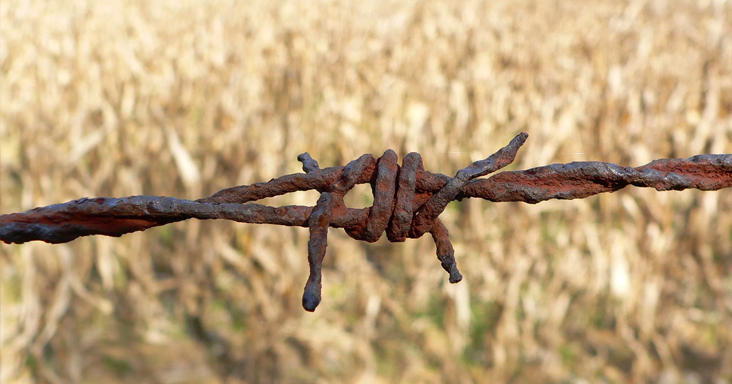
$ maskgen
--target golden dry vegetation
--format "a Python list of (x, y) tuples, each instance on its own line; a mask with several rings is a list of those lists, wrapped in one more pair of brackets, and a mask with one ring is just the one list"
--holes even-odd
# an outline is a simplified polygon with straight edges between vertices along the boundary
[[(597, 160), (637, 166), (658, 158), (732, 152), (732, 3), (723, 0), (575, 1), (278, 1), (5, 1), (0, 8), (0, 67), (0, 212), (9, 213), (88, 196), (164, 195), (195, 199), (229, 186), (246, 184), (300, 171), (296, 156), (308, 150), (323, 166), (342, 165), (364, 153), (419, 151), (428, 170), (449, 174), (495, 151), (521, 130), (531, 134), (511, 170), (562, 162)], [(63, 245), (0, 245), (0, 383), (285, 383), (386, 382), (732, 383), (732, 192), (660, 192), (630, 188), (577, 201), (551, 201), (535, 205), (473, 201), (451, 204), (442, 216), (451, 233), (465, 281), (450, 286), (427, 237), (400, 244), (354, 242), (338, 229), (331, 231), (324, 277), (324, 301), (313, 315), (302, 310), (300, 300), (307, 273), (307, 229), (191, 221), (116, 238), (88, 237)], [(317, 192), (270, 199), (266, 204), (315, 204)], [(364, 186), (347, 196), (352, 206), (369, 206), (370, 190)]]

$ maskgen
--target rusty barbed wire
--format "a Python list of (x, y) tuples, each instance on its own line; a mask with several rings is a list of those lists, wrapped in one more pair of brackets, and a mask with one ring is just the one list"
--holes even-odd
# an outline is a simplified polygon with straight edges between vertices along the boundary
[[(307, 152), (298, 156), (305, 173), (287, 175), (265, 182), (225, 189), (209, 197), (193, 201), (159, 196), (135, 196), (120, 198), (86, 198), (12, 214), (0, 215), (0, 240), (6, 243), (21, 243), (38, 240), (50, 243), (65, 243), (82, 236), (95, 235), (116, 236), (188, 219), (224, 219), (247, 223), (309, 227), (308, 256), (310, 271), (301, 303), (306, 310), (313, 312), (321, 300), (322, 276), (321, 270), (327, 244), (328, 227), (343, 228), (351, 238), (375, 243), (385, 231), (389, 242), (400, 242), (430, 233), (435, 241), (437, 256), (453, 284), (461, 281), (447, 229), (438, 217), (450, 201), (476, 197), (495, 202), (524, 202), (532, 204), (551, 199), (577, 199), (600, 193), (617, 191), (629, 185), (654, 188), (659, 191), (692, 189), (717, 190), (732, 186), (732, 155), (700, 155), (685, 159), (661, 159), (636, 168), (601, 162), (575, 162), (567, 164), (554, 164), (522, 171), (503, 172), (486, 179), (472, 180), (503, 168), (513, 162), (518, 150), (529, 137), (523, 132), (496, 153), (461, 170), (453, 177), (425, 171), (420, 154), (410, 152), (398, 166), (396, 152), (388, 149), (379, 159), (370, 154), (364, 155), (344, 166), (321, 169)], [(273, 207), (248, 202), (298, 191), (314, 190), (322, 193), (315, 206), (295, 206)], [(370, 182), (374, 196), (374, 202), (371, 208), (355, 209), (346, 207), (342, 198), (356, 185)]]

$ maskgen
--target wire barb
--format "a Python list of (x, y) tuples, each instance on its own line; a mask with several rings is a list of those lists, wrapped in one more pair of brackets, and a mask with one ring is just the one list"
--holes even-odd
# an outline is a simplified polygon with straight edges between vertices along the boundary
[[(495, 202), (521, 201), (532, 204), (551, 199), (578, 199), (605, 192), (614, 192), (627, 186), (652, 187), (660, 191), (685, 189), (718, 190), (732, 186), (732, 155), (701, 155), (686, 159), (663, 159), (635, 168), (600, 162), (575, 162), (567, 164), (554, 164), (522, 171), (501, 172), (487, 179), (476, 179), (499, 170), (513, 162), (518, 151), (529, 136), (521, 132), (506, 146), (484, 160), (476, 161), (452, 177), (425, 171), (421, 156), (415, 152), (407, 154), (399, 167), (396, 153), (388, 149), (379, 159), (368, 153), (342, 167), (321, 168), (307, 152), (298, 156), (305, 173), (290, 174), (265, 182), (225, 189), (209, 197), (194, 201), (155, 196), (135, 196), (120, 198), (86, 198), (12, 214), (0, 215), (0, 240), (6, 243), (21, 243), (38, 240), (50, 243), (65, 243), (82, 236), (95, 235), (116, 236), (188, 219), (223, 219), (246, 223), (309, 227), (308, 257), (310, 272), (304, 291), (302, 305), (307, 311), (314, 311), (322, 299), (322, 264), (326, 254), (328, 228), (343, 228), (351, 238), (374, 243), (385, 232), (390, 242), (402, 242), (409, 238), (417, 238), (429, 232), (435, 242), (437, 257), (453, 284), (462, 280), (447, 229), (438, 217), (450, 201), (476, 197)], [(315, 207), (301, 206), (272, 207), (248, 202), (298, 191), (314, 190), (322, 192)], [(342, 198), (356, 185), (371, 183), (375, 203), (369, 208), (355, 209), (346, 207)]]

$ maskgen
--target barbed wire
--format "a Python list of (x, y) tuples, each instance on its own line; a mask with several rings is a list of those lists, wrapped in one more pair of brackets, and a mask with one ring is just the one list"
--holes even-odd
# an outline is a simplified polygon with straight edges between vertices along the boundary
[[(308, 256), (310, 271), (301, 303), (306, 310), (313, 312), (321, 300), (322, 276), (321, 270), (327, 244), (328, 227), (343, 228), (351, 238), (375, 243), (385, 231), (389, 242), (401, 242), (409, 238), (418, 238), (429, 232), (435, 241), (437, 256), (453, 284), (461, 281), (447, 229), (438, 217), (450, 201), (476, 197), (495, 202), (524, 202), (532, 204), (551, 199), (578, 199), (605, 192), (614, 192), (629, 185), (654, 188), (659, 191), (692, 189), (717, 190), (732, 186), (732, 155), (700, 155), (685, 159), (661, 159), (636, 168), (601, 162), (577, 162), (544, 166), (527, 170), (502, 172), (487, 179), (475, 179), (503, 168), (513, 162), (518, 151), (529, 136), (522, 132), (496, 153), (461, 170), (453, 177), (426, 171), (419, 153), (409, 153), (398, 166), (396, 152), (388, 149), (379, 159), (370, 154), (364, 155), (344, 166), (321, 169), (316, 161), (307, 153), (298, 156), (305, 172), (287, 175), (265, 182), (225, 189), (209, 197), (193, 201), (159, 196), (135, 196), (120, 198), (86, 198), (12, 214), (0, 215), (0, 240), (6, 243), (21, 243), (38, 240), (50, 243), (65, 243), (82, 236), (95, 235), (117, 236), (188, 219), (223, 219), (246, 223), (309, 227)], [(318, 190), (321, 194), (315, 206), (293, 206), (273, 207), (248, 202), (304, 190)], [(346, 207), (342, 198), (356, 185), (371, 183), (375, 203), (370, 208), (356, 209)]]

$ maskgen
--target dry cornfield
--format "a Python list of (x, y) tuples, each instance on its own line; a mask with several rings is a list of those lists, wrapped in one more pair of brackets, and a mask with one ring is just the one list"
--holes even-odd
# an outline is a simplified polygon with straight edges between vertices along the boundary
[[(195, 199), (233, 185), (249, 184), (300, 171), (296, 156), (307, 151), (324, 166), (342, 165), (364, 153), (420, 151), (428, 170), (449, 174), (494, 152), (521, 130), (531, 135), (511, 169), (594, 159), (637, 167), (654, 159), (732, 152), (732, 5), (727, 1), (462, 1), (306, 2), (172, 1), (9, 1), (0, 6), (0, 214), (91, 196), (163, 195)], [(331, 230), (324, 271), (323, 302), (314, 314), (303, 311), (300, 301), (307, 270), (307, 229), (192, 220), (118, 238), (86, 237), (64, 245), (0, 245), (0, 383), (128, 383), (385, 382), (732, 383), (732, 214), (732, 192), (664, 192), (630, 188), (581, 200), (544, 202), (536, 205), (469, 200), (451, 204), (441, 217), (451, 233), (464, 281), (449, 285), (428, 237), (399, 244), (354, 242), (339, 230)], [(268, 199), (266, 205), (315, 204), (315, 191)], [(345, 197), (348, 206), (370, 206), (369, 186), (361, 186)]]

